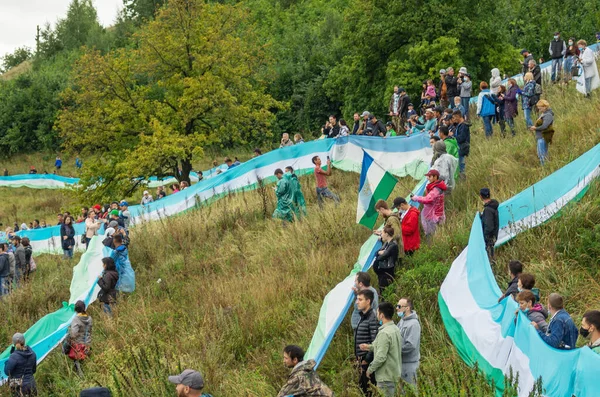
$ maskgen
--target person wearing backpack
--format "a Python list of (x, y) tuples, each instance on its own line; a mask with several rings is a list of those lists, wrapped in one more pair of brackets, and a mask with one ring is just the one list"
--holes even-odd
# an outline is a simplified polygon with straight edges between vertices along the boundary
[(32, 256), (33, 250), (30, 243), (30, 239), (27, 237), (23, 237), (22, 239), (22, 243), (25, 253), (25, 265), (23, 277), (25, 282), (29, 280), (29, 276), (32, 271), (35, 270), (32, 266)]
[(529, 129), (533, 124), (531, 117), (532, 101), (538, 102), (535, 99), (535, 93), (536, 83), (531, 72), (527, 72), (524, 77), (525, 84), (522, 90), (521, 89), (522, 107), (524, 112), (524, 116), (527, 128)]
[(492, 98), (487, 82), (483, 81), (480, 84), (480, 92), (478, 96), (477, 107), (477, 115), (483, 119), (484, 129), (486, 138), (490, 138), (493, 134), (492, 123), (492, 117), (494, 117), (496, 113), (496, 107)]
[(74, 363), (75, 370), (81, 377), (83, 374), (81, 367), (81, 361), (85, 360), (89, 355), (91, 350), (92, 318), (87, 313), (85, 303), (80, 300), (75, 303), (74, 309), (76, 314), (70, 325), (69, 331), (64, 343), (63, 351)]

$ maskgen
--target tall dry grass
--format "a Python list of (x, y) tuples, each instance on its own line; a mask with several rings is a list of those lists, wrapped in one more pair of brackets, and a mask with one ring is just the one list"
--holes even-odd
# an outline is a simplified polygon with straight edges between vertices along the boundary
[[(106, 318), (95, 304), (90, 311), (95, 321), (93, 357), (85, 364), (85, 377), (81, 379), (73, 375), (68, 360), (56, 350), (38, 370), (38, 384), (44, 396), (75, 396), (82, 388), (100, 384), (110, 386), (118, 396), (173, 396), (172, 387), (165, 382), (166, 375), (188, 367), (200, 369), (207, 379), (206, 391), (216, 396), (274, 396), (288, 373), (281, 363), (281, 348), (290, 342), (307, 347), (316, 324), (323, 297), (336, 283), (348, 274), (369, 231), (355, 224), (358, 175), (335, 171), (330, 182), (343, 199), (340, 206), (329, 205), (321, 212), (315, 202), (313, 177), (301, 178), (310, 214), (305, 220), (285, 226), (269, 217), (276, 204), (270, 189), (231, 196), (181, 216), (142, 225), (132, 231), (131, 260), (137, 274), (137, 291), (119, 301), (114, 319)], [(559, 88), (550, 88), (548, 96), (557, 117), (555, 142), (550, 149), (551, 160), (545, 168), (539, 166), (531, 132), (526, 132), (520, 119), (518, 137), (485, 139), (482, 132), (472, 134), (472, 153), (467, 162), (467, 181), (460, 183), (447, 202), (447, 224), (439, 231), (432, 246), (425, 246), (399, 271), (396, 285), (385, 298), (392, 301), (406, 295), (413, 297), (423, 325), (422, 356), (419, 389), (423, 396), (494, 396), (494, 391), (478, 373), (463, 364), (447, 337), (437, 306), (437, 291), (451, 263), (466, 244), (474, 212), (481, 208), (477, 193), (482, 186), (490, 187), (495, 197), (503, 201), (572, 160), (598, 142), (600, 117), (594, 110), (598, 108), (599, 100), (587, 101), (571, 93), (563, 95)], [(500, 286), (507, 281), (505, 265), (512, 258), (521, 259), (536, 276), (544, 298), (551, 290), (565, 294), (568, 310), (578, 322), (583, 312), (599, 302), (598, 261), (594, 252), (599, 252), (600, 201), (595, 186), (581, 202), (566, 209), (560, 217), (524, 234), (499, 250), (495, 269)], [(10, 319), (0, 326), (0, 338), (6, 341), (15, 330), (22, 330), (67, 298), (70, 268), (56, 258), (45, 256), (37, 262), (45, 269), (36, 274), (29, 288), (21, 290), (0, 306), (0, 316)], [(353, 335), (348, 321), (342, 324), (318, 372), (340, 397), (360, 396), (352, 366)], [(407, 194), (399, 186), (393, 195)]]

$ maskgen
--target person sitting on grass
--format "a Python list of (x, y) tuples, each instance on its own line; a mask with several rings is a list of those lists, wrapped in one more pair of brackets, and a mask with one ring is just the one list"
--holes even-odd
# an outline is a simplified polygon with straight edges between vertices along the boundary
[(500, 302), (504, 299), (511, 295), (515, 297), (519, 291), (518, 290), (518, 280), (519, 276), (523, 271), (523, 264), (517, 260), (513, 260), (509, 262), (508, 268), (511, 279), (504, 294), (497, 300)]
[(520, 309), (527, 317), (530, 322), (535, 322), (540, 330), (545, 333), (547, 331), (548, 325), (545, 320), (546, 318), (545, 311), (541, 304), (535, 302), (535, 297), (531, 291), (524, 290), (524, 291), (519, 292), (516, 298), (517, 303), (519, 303), (519, 308), (516, 312), (517, 316)]
[(323, 382), (315, 371), (316, 363), (314, 359), (304, 360), (304, 351), (299, 346), (289, 345), (283, 349), (283, 362), (286, 367), (292, 370), (285, 385), (280, 390), (276, 397), (296, 396), (317, 397), (333, 397), (333, 393), (329, 387)]

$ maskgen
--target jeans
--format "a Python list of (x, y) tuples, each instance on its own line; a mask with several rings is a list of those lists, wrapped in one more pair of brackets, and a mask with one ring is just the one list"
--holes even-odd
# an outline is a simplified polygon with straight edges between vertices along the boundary
[(382, 395), (385, 397), (394, 397), (396, 393), (396, 384), (393, 382), (388, 382), (377, 382), (377, 387)]
[(0, 277), (0, 297), (8, 294), (8, 281), (9, 281), (7, 277)]
[(459, 171), (460, 173), (464, 173), (465, 172), (466, 164), (466, 156), (463, 156), (459, 154)]
[(551, 69), (552, 67), (551, 74), (551, 80), (554, 82), (558, 78), (560, 78), (562, 63), (562, 58), (557, 58), (559, 59), (552, 59), (552, 64)]
[(528, 128), (534, 125), (531, 119), (531, 108), (527, 109), (523, 109), (527, 129)]
[(402, 362), (401, 375), (402, 379), (409, 384), (416, 386), (417, 384), (417, 372), (420, 364), (417, 360), (417, 362)]
[(63, 249), (63, 254), (64, 259), (71, 259), (73, 256), (73, 248), (69, 249)]
[(485, 134), (486, 138), (490, 138), (493, 134), (493, 131), (491, 122), (492, 116), (483, 116), (483, 121)]
[(548, 155), (547, 143), (546, 142), (543, 138), (538, 138), (537, 141), (537, 151), (540, 162), (542, 166), (544, 165), (547, 159)]
[(321, 188), (317, 187), (316, 190), (318, 202), (319, 206), (322, 207), (323, 205), (323, 197), (327, 198), (332, 199), (335, 201), (336, 205), (340, 202), (339, 196), (338, 196), (332, 192), (326, 187)]
[(464, 115), (465, 118), (468, 118), (469, 111), (470, 97), (461, 97), (461, 104), (465, 110)]
[(591, 91), (591, 89), (592, 81), (593, 77), (589, 77), (588, 79), (586, 76), (585, 81), (585, 88), (586, 96), (590, 95)]
[(112, 312), (111, 305), (107, 303), (104, 303), (103, 305), (103, 309), (104, 313), (105, 313), (112, 317)]
[(512, 135), (515, 136), (516, 134), (515, 129), (514, 118), (510, 117), (511, 118), (506, 118), (506, 122), (511, 130)]
[(573, 56), (569, 56), (565, 58), (564, 62), (564, 66), (563, 66), (565, 74), (566, 74), (566, 79), (567, 81), (572, 79), (573, 57), (574, 58)]

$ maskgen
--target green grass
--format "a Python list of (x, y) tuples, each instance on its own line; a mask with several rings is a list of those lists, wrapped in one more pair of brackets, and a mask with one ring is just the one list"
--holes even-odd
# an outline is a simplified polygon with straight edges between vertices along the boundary
[[(216, 396), (274, 396), (289, 372), (281, 365), (281, 348), (290, 343), (308, 347), (324, 295), (351, 270), (361, 245), (371, 233), (355, 223), (358, 175), (334, 171), (330, 186), (343, 197), (342, 205), (319, 211), (314, 195), (314, 177), (301, 178), (309, 212), (308, 219), (285, 227), (268, 217), (276, 205), (270, 188), (264, 201), (259, 192), (241, 193), (181, 216), (150, 223), (132, 230), (131, 260), (137, 274), (137, 291), (121, 299), (114, 319), (107, 319), (96, 304), (89, 310), (94, 319), (94, 355), (85, 365), (86, 376), (81, 380), (72, 374), (68, 360), (56, 349), (38, 369), (37, 380), (43, 396), (74, 396), (84, 387), (107, 384), (120, 396), (173, 396), (173, 388), (165, 382), (167, 375), (187, 366), (200, 369), (206, 376), (206, 391)], [(493, 389), (473, 370), (463, 364), (448, 339), (438, 311), (436, 295), (452, 261), (465, 246), (475, 211), (482, 209), (477, 193), (482, 186), (490, 187), (496, 199), (505, 200), (576, 158), (600, 141), (598, 98), (588, 101), (553, 86), (548, 96), (556, 115), (554, 144), (550, 148), (551, 162), (544, 168), (539, 167), (532, 133), (526, 132), (520, 119), (518, 137), (485, 139), (477, 124), (473, 129), (471, 156), (467, 163), (468, 180), (459, 184), (447, 202), (447, 224), (439, 230), (432, 245), (423, 247), (399, 272), (396, 288), (385, 298), (393, 300), (406, 295), (413, 297), (423, 325), (422, 356), (419, 390), (423, 396), (493, 396)], [(554, 291), (564, 294), (567, 309), (578, 323), (584, 311), (600, 298), (597, 254), (600, 250), (600, 201), (596, 184), (581, 201), (568, 207), (561, 216), (499, 248), (495, 271), (501, 287), (507, 282), (506, 265), (514, 257), (524, 262), (528, 272), (535, 273), (543, 298)], [(0, 325), (0, 340), (8, 341), (13, 332), (24, 330), (47, 313), (57, 309), (67, 297), (72, 266), (55, 257), (43, 256), (37, 261), (40, 269), (27, 288), (20, 290), (0, 305), (0, 318), (8, 319)], [(353, 335), (347, 318), (337, 333), (318, 372), (340, 397), (360, 396), (352, 366)], [(400, 187), (392, 195), (408, 193)], [(415, 182), (404, 180), (403, 185), (414, 186)]]

